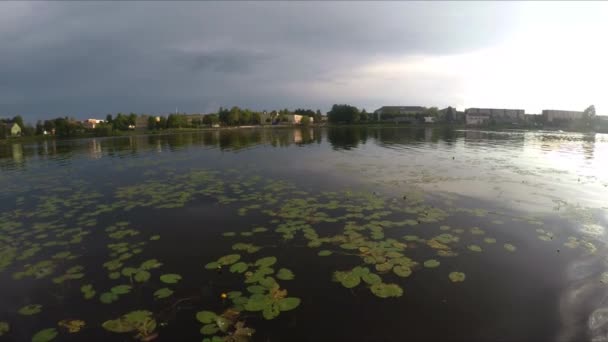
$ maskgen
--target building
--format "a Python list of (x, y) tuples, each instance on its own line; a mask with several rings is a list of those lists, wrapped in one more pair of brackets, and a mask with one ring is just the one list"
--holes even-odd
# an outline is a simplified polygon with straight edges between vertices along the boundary
[(195, 124), (202, 124), (202, 121), (205, 115), (203, 114), (185, 114), (184, 116), (186, 120), (186, 122), (190, 125)]
[(99, 124), (104, 122), (104, 120), (96, 119), (88, 119), (83, 121), (83, 127), (90, 129), (94, 129)]
[[(287, 117), (288, 122), (292, 124), (300, 124), (304, 116), (303, 115), (293, 114), (288, 114)], [(310, 123), (313, 123), (314, 121), (314, 117), (309, 117), (310, 121)]]
[(10, 131), (11, 136), (20, 136), (21, 134), (21, 128), (17, 123), (13, 123), (11, 128)]
[(415, 115), (420, 114), (420, 115), (425, 114), (426, 108), (421, 106), (384, 106), (374, 111), (374, 116), (376, 116), (378, 121), (410, 122), (416, 121)]
[(581, 119), (583, 118), (583, 112), (581, 111), (554, 110), (553, 110), (543, 110), (542, 112), (543, 120), (546, 122), (552, 122), (556, 120), (559, 121), (569, 121)]
[(466, 113), (465, 116), (465, 121), (466, 125), (478, 126), (488, 124), (490, 123), (490, 115), (486, 113)]
[(136, 117), (135, 121), (135, 125), (129, 125), (129, 129), (145, 130), (148, 126), (148, 122), (149, 116), (147, 115), (140, 115)]
[(424, 118), (424, 122), (427, 123), (434, 123), (435, 121), (435, 117), (429, 116), (425, 116)]
[[(490, 122), (499, 123), (517, 123), (523, 121), (525, 117), (525, 110), (521, 109), (508, 109), (486, 108), (469, 108), (465, 110), (465, 115), (469, 116), (470, 113), (471, 117), (471, 121), (475, 121), (479, 118), (488, 116)], [(467, 118), (467, 125), (469, 121)]]

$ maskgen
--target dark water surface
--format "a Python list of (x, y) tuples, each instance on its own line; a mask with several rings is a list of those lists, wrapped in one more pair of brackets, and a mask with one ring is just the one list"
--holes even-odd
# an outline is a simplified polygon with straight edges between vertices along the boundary
[[(242, 129), (181, 134), (4, 144), (0, 146), (0, 323), (0, 341), (30, 341), (37, 332), (36, 341), (123, 341), (138, 340), (173, 341), (221, 341), (309, 341), (332, 340), (367, 341), (443, 340), (464, 341), (608, 341), (608, 261), (605, 242), (608, 217), (608, 135), (553, 132), (480, 131), (422, 128), (351, 128), (315, 129)], [(73, 324), (85, 323), (71, 333), (64, 323)], [(141, 311), (120, 321), (121, 315)]]

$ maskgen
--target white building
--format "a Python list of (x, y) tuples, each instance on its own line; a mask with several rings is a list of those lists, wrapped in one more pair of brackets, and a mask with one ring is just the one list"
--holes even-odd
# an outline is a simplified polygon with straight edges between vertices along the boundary
[(583, 115), (583, 111), (577, 111), (557, 110), (543, 110), (542, 113), (545, 122), (552, 122), (555, 120), (573, 120), (582, 119)]

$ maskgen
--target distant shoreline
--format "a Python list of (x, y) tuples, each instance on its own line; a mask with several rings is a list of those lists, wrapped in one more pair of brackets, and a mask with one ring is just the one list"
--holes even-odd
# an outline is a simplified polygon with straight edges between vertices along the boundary
[(536, 127), (505, 125), (483, 126), (467, 126), (463, 124), (430, 123), (426, 124), (406, 124), (384, 123), (361, 123), (357, 124), (313, 124), (305, 126), (297, 125), (254, 125), (192, 128), (175, 128), (159, 130), (146, 130), (120, 131), (111, 135), (103, 136), (96, 136), (93, 134), (85, 134), (69, 137), (62, 137), (54, 135), (42, 135), (22, 137), (11, 137), (0, 140), (0, 144), (23, 143), (44, 141), (51, 140), (72, 140), (96, 138), (107, 138), (137, 136), (170, 135), (172, 134), (230, 130), (261, 129), (328, 128), (362, 127), (379, 128), (445, 128), (479, 130), (508, 130), (541, 131), (562, 131), (568, 133), (593, 133), (608, 134), (608, 131), (593, 131), (571, 130), (565, 130), (559, 127)]

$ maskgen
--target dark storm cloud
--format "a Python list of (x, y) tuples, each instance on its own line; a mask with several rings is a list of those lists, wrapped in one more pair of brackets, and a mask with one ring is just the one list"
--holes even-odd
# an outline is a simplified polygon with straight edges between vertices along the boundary
[(29, 3), (0, 3), (0, 111), (0, 115), (22, 114), (30, 120), (52, 116), (69, 114), (80, 118), (120, 111), (162, 113), (174, 110), (176, 104), (180, 110), (192, 112), (213, 110), (220, 106), (242, 105), (259, 109), (304, 106), (327, 109), (331, 102), (331, 93), (321, 100), (309, 93), (307, 85), (318, 82), (343, 86), (349, 82), (335, 75), (348, 74), (349, 70), (384, 56), (415, 54), (449, 54), (482, 47), (500, 39), (507, 31), (502, 24), (514, 9), (507, 4), (401, 3), (292, 3), (270, 2), (251, 3), (231, 2), (111, 2), (107, 3), (67, 2)]

